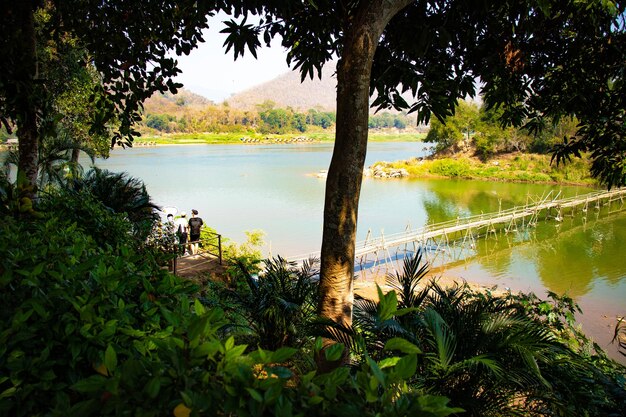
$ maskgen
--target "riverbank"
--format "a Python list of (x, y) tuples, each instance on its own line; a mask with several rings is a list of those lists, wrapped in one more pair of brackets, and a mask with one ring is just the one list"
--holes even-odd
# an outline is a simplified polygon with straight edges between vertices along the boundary
[[(284, 134), (264, 134), (251, 132), (217, 133), (206, 132), (204, 133), (166, 134), (158, 136), (148, 135), (147, 134), (136, 139), (135, 143), (140, 144), (169, 145), (217, 144), (269, 144), (334, 142), (335, 132), (329, 129), (328, 131)], [(389, 129), (387, 130), (372, 130), (369, 134), (369, 140), (373, 142), (393, 142), (422, 141), (426, 134), (412, 129), (403, 130)]]
[(524, 182), (571, 185), (598, 186), (598, 182), (589, 173), (589, 160), (576, 158), (569, 163), (560, 165), (552, 164), (550, 155), (513, 153), (495, 157), (486, 162), (466, 155), (452, 157), (431, 159), (427, 158), (415, 158), (392, 162), (376, 162), (370, 168), (371, 175), (378, 178), (406, 177), (411, 178), (434, 178), (467, 179), (515, 182)]

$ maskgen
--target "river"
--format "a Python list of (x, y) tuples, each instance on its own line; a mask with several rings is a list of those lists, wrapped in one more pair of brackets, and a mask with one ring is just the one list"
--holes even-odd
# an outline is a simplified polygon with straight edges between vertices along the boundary
[[(222, 234), (240, 243), (245, 240), (245, 231), (260, 229), (265, 232), (264, 255), (281, 255), (287, 257), (320, 250), (325, 180), (314, 175), (329, 166), (333, 144), (290, 144), (286, 145), (197, 145), (142, 147), (114, 150), (109, 159), (96, 161), (98, 166), (115, 171), (124, 171), (143, 180), (154, 201), (161, 206), (173, 206), (188, 212), (195, 207), (206, 223)], [(626, 314), (626, 261), (623, 254), (626, 243), (626, 211), (610, 214), (603, 212), (598, 216), (590, 211), (584, 220), (578, 215), (560, 222), (541, 222), (531, 232), (478, 241), (475, 254), (467, 259), (447, 265), (443, 274), (487, 285), (495, 284), (515, 290), (534, 291), (542, 297), (549, 290), (560, 294), (566, 292), (579, 302), (585, 314), (581, 321), (586, 331), (594, 336), (602, 346), (618, 358), (609, 336), (616, 316)], [(370, 229), (373, 235), (393, 233), (459, 217), (492, 212), (524, 204), (530, 199), (546, 196), (550, 192), (565, 197), (592, 192), (590, 188), (472, 181), (386, 179), (364, 178), (359, 210), (358, 240), (364, 239)], [(383, 160), (390, 161), (428, 155), (428, 148), (422, 142), (375, 142), (369, 144), (366, 165)]]

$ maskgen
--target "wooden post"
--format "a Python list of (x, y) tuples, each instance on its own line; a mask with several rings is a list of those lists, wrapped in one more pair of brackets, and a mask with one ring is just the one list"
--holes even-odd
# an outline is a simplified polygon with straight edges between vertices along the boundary
[(222, 255), (222, 251), (221, 236), (222, 235), (218, 234), (218, 246), (219, 260), (219, 264), (222, 265), (222, 260), (223, 262)]

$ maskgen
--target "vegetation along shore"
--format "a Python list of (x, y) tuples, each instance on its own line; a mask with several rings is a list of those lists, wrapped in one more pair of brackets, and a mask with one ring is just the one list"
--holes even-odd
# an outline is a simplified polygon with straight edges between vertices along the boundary
[(475, 157), (464, 155), (464, 156), (436, 158), (420, 158), (391, 162), (375, 162), (365, 174), (380, 178), (406, 177), (413, 178), (438, 178), (471, 179), (495, 181), (502, 181), (525, 182), (597, 186), (598, 182), (589, 173), (589, 163), (584, 159), (579, 159), (567, 164), (557, 165), (551, 162), (550, 156), (539, 154), (527, 154), (518, 152), (494, 157), (487, 161), (482, 161)]
[(475, 103), (461, 101), (455, 110), (454, 115), (446, 118), (445, 123), (435, 119), (423, 141), (433, 144), (433, 154), (429, 157), (390, 162), (377, 162), (370, 167), (369, 175), (386, 178), (392, 177), (478, 179), (484, 180), (571, 184), (595, 186), (599, 185), (598, 180), (591, 175), (591, 161), (585, 153), (581, 154), (579, 158), (559, 161), (551, 157), (555, 148), (564, 138), (575, 137), (578, 123), (575, 118), (567, 118), (556, 121), (549, 121), (542, 130), (533, 133), (528, 125), (520, 128), (510, 127), (503, 128), (500, 123), (501, 111), (486, 108)]

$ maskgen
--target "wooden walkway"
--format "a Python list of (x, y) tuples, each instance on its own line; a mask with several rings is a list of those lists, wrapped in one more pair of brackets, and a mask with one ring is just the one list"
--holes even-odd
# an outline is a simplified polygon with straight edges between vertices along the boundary
[[(497, 231), (497, 228), (507, 233), (516, 230), (520, 227), (533, 227), (540, 219), (551, 219), (560, 222), (565, 214), (573, 214), (578, 208), (582, 214), (590, 210), (599, 210), (602, 205), (618, 201), (623, 208), (626, 188), (622, 188), (609, 191), (595, 192), (575, 197), (559, 199), (559, 195), (551, 193), (537, 201), (521, 206), (492, 213), (473, 216), (425, 226), (416, 230), (410, 230), (385, 236), (372, 237), (369, 231), (366, 240), (356, 243), (355, 250), (355, 257), (359, 264), (367, 263), (367, 255), (382, 253), (384, 258), (390, 258), (389, 249), (412, 245), (415, 251), (416, 247), (433, 246), (438, 249), (452, 241), (459, 240), (472, 246), (475, 237), (482, 235), (486, 236)], [(319, 258), (319, 252), (289, 257), (288, 260), (298, 263), (311, 258)]]

